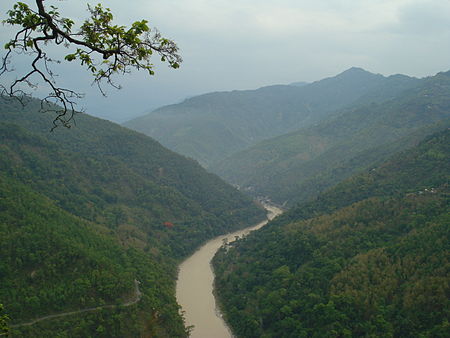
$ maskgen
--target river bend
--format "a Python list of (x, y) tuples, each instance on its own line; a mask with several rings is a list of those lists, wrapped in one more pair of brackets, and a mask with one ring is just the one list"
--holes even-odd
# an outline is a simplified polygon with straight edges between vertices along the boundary
[(187, 325), (195, 326), (191, 332), (191, 338), (228, 338), (232, 337), (230, 330), (223, 320), (219, 310), (218, 310), (213, 293), (213, 286), (214, 276), (210, 262), (217, 251), (225, 241), (231, 242), (235, 240), (236, 236), (246, 236), (250, 231), (259, 229), (276, 216), (280, 214), (281, 210), (273, 206), (266, 206), (268, 213), (268, 220), (262, 222), (254, 226), (225, 235), (217, 237), (209, 241), (180, 265), (176, 290), (177, 301), (181, 305)]

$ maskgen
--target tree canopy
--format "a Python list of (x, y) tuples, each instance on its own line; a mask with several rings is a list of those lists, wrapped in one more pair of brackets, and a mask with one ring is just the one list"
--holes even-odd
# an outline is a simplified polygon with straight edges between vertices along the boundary
[(388, 160), (371, 169), (353, 176), (321, 194), (317, 198), (292, 208), (261, 229), (244, 238), (222, 247), (214, 259), (216, 293), (227, 321), (236, 337), (448, 337), (450, 305), (448, 298), (450, 264), (448, 258), (450, 232), (448, 159), (450, 152), (450, 132), (447, 128), (424, 139), (420, 144), (401, 153), (397, 153)]
[(0, 337), (1, 335), (5, 335), (8, 333), (9, 329), (7, 323), (8, 319), (9, 319), (7, 315), (3, 313), (3, 306), (4, 305), (0, 304)]
[(18, 27), (14, 37), (5, 44), (6, 53), (2, 58), (0, 66), (0, 76), (13, 71), (11, 60), (14, 54), (28, 55), (31, 59), (31, 69), (19, 75), (8, 85), (0, 85), (1, 95), (14, 97), (21, 99), (28, 95), (24, 87), (35, 88), (38, 81), (42, 81), (50, 90), (46, 97), (42, 99), (42, 108), (57, 113), (53, 123), (55, 127), (59, 125), (69, 126), (75, 112), (75, 100), (83, 95), (69, 88), (59, 87), (50, 66), (61, 61), (53, 58), (49, 52), (49, 44), (71, 49), (63, 59), (69, 62), (77, 60), (92, 74), (95, 83), (103, 94), (101, 83), (120, 88), (113, 80), (113, 76), (117, 74), (122, 75), (128, 73), (133, 69), (145, 70), (151, 75), (155, 74), (151, 56), (155, 54), (172, 68), (178, 68), (182, 61), (177, 45), (171, 40), (163, 37), (158, 30), (149, 28), (147, 20), (136, 21), (129, 27), (114, 24), (111, 10), (100, 5), (88, 6), (89, 17), (79, 25), (70, 18), (61, 16), (56, 6), (44, 6), (44, 0), (35, 0), (35, 8), (23, 2), (17, 2), (7, 13), (7, 17), (2, 23)]

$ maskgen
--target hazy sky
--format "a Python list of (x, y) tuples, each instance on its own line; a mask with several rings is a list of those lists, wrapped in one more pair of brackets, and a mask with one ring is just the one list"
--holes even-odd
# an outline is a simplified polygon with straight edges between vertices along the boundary
[[(127, 25), (132, 21), (147, 19), (152, 27), (157, 27), (163, 35), (176, 41), (180, 48), (184, 62), (179, 70), (169, 69), (166, 65), (155, 62), (156, 76), (150, 77), (144, 73), (135, 73), (116, 80), (123, 86), (122, 90), (107, 89), (108, 97), (104, 99), (95, 87), (91, 87), (91, 79), (75, 64), (60, 66), (56, 69), (61, 75), (58, 80), (61, 84), (85, 93), (86, 97), (77, 107), (85, 109), (88, 113), (118, 121), (122, 121), (161, 105), (179, 101), (186, 97), (212, 91), (240, 89), (252, 89), (271, 84), (285, 84), (297, 81), (312, 81), (337, 74), (353, 66), (361, 67), (369, 71), (386, 75), (398, 73), (421, 77), (450, 69), (450, 0), (213, 0), (112, 0), (101, 2), (111, 9), (119, 24)], [(63, 15), (81, 19), (86, 17), (86, 0), (45, 0), (46, 6), (55, 5), (60, 7)], [(0, 32), (1, 46), (10, 38), (12, 30), (4, 26)], [(2, 19), (15, 0), (2, 0)], [(18, 71), (25, 69), (21, 59), (16, 66)], [(35, 1), (21, 0), (33, 6)], [(94, 4), (101, 1), (88, 2)]]

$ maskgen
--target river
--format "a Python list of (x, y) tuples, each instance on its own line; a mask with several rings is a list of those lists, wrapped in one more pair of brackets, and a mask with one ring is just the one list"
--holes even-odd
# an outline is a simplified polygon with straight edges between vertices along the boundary
[[(253, 226), (233, 233), (217, 237), (209, 241), (180, 265), (176, 290), (177, 301), (181, 305), (186, 320), (186, 324), (195, 326), (191, 332), (191, 338), (230, 338), (232, 336), (228, 327), (223, 320), (220, 313), (217, 308), (213, 292), (213, 286), (214, 276), (210, 262), (214, 255), (221, 246), (224, 241), (233, 242), (236, 236), (246, 236), (250, 231), (258, 229), (265, 225), (268, 221), (267, 220)], [(283, 211), (273, 206), (266, 206), (269, 221), (279, 214)]]

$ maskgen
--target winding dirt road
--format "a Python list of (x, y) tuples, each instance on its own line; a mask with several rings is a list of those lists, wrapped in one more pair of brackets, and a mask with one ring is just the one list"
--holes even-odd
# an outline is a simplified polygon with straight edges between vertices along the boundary
[(134, 280), (135, 286), (134, 299), (131, 300), (120, 305), (113, 304), (94, 307), (84, 309), (75, 311), (61, 313), (49, 315), (37, 318), (29, 322), (13, 325), (9, 326), (12, 328), (35, 325), (35, 323), (50, 319), (74, 315), (87, 312), (91, 312), (109, 308), (126, 307), (132, 306), (140, 301), (142, 297), (142, 293), (139, 288), (140, 281)]

